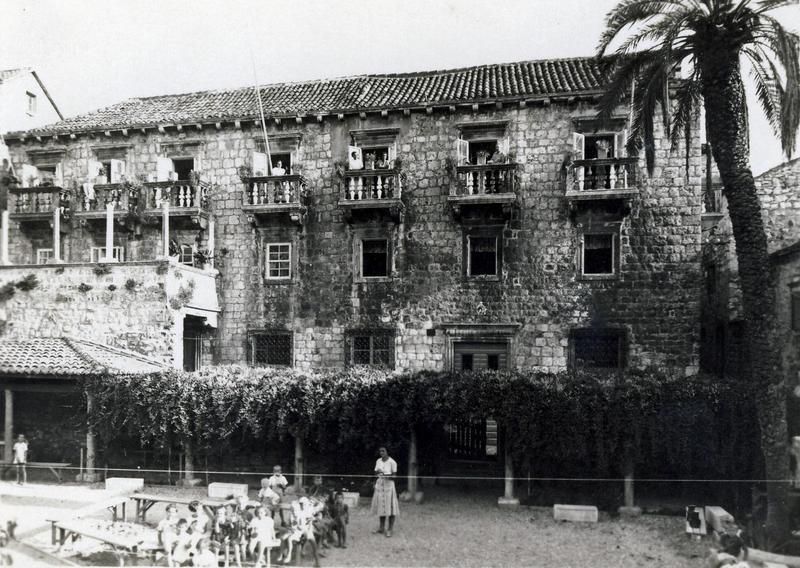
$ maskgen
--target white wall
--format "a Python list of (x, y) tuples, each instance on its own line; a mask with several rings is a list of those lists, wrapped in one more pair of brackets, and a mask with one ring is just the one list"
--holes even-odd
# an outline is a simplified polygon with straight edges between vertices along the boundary
[[(25, 130), (57, 122), (60, 118), (32, 73), (28, 71), (7, 80), (0, 84), (0, 134), (12, 131)], [(34, 114), (28, 114), (28, 91), (37, 97), (37, 108)]]

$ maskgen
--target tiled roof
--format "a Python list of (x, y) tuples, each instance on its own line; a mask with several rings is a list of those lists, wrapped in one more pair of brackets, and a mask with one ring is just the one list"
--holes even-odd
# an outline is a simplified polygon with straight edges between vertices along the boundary
[(28, 67), (21, 68), (3, 70), (0, 70), (0, 83), (15, 77), (19, 75), (32, 72), (32, 68)]
[[(368, 75), (261, 86), (261, 93), (265, 114), (269, 116), (289, 116), (403, 108), (578, 94), (599, 92), (603, 82), (598, 62), (593, 58), (575, 58), (486, 65), (449, 70), (387, 75)], [(258, 103), (253, 86), (232, 90), (210, 91), (129, 99), (115, 105), (32, 130), (32, 134), (50, 134), (195, 122), (249, 118), (259, 116)]]
[(52, 376), (71, 377), (88, 376), (106, 372), (113, 374), (144, 374), (160, 371), (166, 367), (162, 364), (130, 351), (107, 346), (81, 339), (60, 337), (62, 338), (33, 338), (29, 339), (0, 341), (0, 375)]

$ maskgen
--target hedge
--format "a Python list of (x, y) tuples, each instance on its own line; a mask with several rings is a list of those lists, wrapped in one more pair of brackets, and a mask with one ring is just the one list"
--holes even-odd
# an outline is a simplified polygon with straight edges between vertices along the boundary
[(177, 441), (191, 440), (197, 452), (245, 438), (267, 442), (288, 436), (304, 438), (308, 449), (344, 455), (372, 452), (379, 443), (391, 444), (396, 455), (408, 442), (412, 428), (423, 435), (423, 446), (433, 452), (442, 451), (427, 434), (441, 432), (443, 424), (491, 416), (509, 433), (507, 449), (518, 466), (540, 473), (605, 477), (619, 475), (622, 455), (634, 458), (638, 475), (703, 478), (752, 478), (759, 466), (758, 433), (753, 404), (746, 385), (702, 376), (672, 377), (653, 371), (630, 371), (620, 375), (581, 373), (549, 374), (523, 371), (443, 373), (426, 372), (398, 374), (366, 369), (308, 373), (287, 369), (255, 369), (237, 366), (210, 367), (196, 373), (173, 371), (143, 376), (101, 376), (85, 381), (85, 391), (93, 396), (92, 416), (87, 417), (103, 444), (111, 444), (118, 436), (134, 436), (147, 446), (164, 447)]

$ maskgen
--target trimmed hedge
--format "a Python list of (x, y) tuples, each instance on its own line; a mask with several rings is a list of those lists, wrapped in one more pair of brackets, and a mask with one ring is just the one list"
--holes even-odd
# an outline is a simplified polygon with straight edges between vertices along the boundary
[(631, 371), (621, 376), (584, 373), (549, 374), (530, 372), (433, 373), (395, 374), (365, 369), (307, 374), (288, 369), (255, 369), (237, 366), (207, 368), (195, 374), (173, 371), (147, 376), (104, 376), (86, 381), (85, 390), (93, 395), (93, 412), (89, 418), (102, 442), (111, 443), (117, 436), (137, 436), (143, 444), (161, 447), (191, 438), (198, 452), (244, 439), (267, 442), (287, 436), (302, 436), (310, 450), (338, 455), (340, 464), (350, 455), (370, 455), (378, 444), (389, 444), (397, 456), (405, 449), (413, 427), (420, 435), (422, 452), (442, 452), (433, 439), (446, 423), (490, 416), (509, 432), (509, 450), (516, 464), (540, 475), (618, 477), (625, 454), (633, 456), (638, 477), (649, 476), (713, 479), (751, 478), (759, 468), (758, 432), (752, 400), (745, 385), (702, 377), (672, 377), (652, 371)]

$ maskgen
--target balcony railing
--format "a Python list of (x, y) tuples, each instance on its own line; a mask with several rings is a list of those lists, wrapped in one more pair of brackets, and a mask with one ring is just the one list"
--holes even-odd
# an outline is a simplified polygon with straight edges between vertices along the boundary
[(279, 176), (268, 176), (252, 177), (247, 180), (243, 202), (247, 205), (252, 206), (286, 205), (299, 204), (305, 184), (305, 179), (300, 175), (283, 175)]
[(382, 201), (401, 200), (402, 186), (400, 174), (397, 170), (383, 169), (385, 170), (353, 170), (345, 172), (345, 180), (342, 201), (347, 202), (354, 202), (372, 200)]
[(10, 197), (9, 210), (10, 214), (20, 217), (43, 217), (52, 214), (56, 208), (61, 208), (62, 214), (69, 204), (68, 197), (62, 188), (54, 186), (40, 186), (32, 188), (15, 188), (10, 191)]
[(576, 160), (570, 166), (567, 173), (567, 191), (571, 193), (582, 192), (611, 192), (623, 190), (637, 190), (637, 158), (612, 158), (605, 159)]
[(511, 194), (515, 193), (515, 175), (516, 163), (502, 164), (468, 165), (457, 167), (457, 174), (458, 182), (455, 188), (455, 195), (460, 197), (478, 195)]
[(164, 200), (168, 200), (171, 210), (192, 210), (192, 212), (206, 212), (208, 208), (208, 194), (209, 184), (205, 182), (193, 183), (189, 181), (166, 181), (162, 182), (152, 182), (146, 183), (146, 208), (151, 209), (160, 209)]
[(113, 204), (115, 211), (127, 211), (130, 205), (130, 199), (129, 192), (125, 190), (121, 184), (98, 184), (93, 187), (94, 195), (89, 195), (83, 194), (81, 202), (81, 212), (105, 213), (107, 203)]

